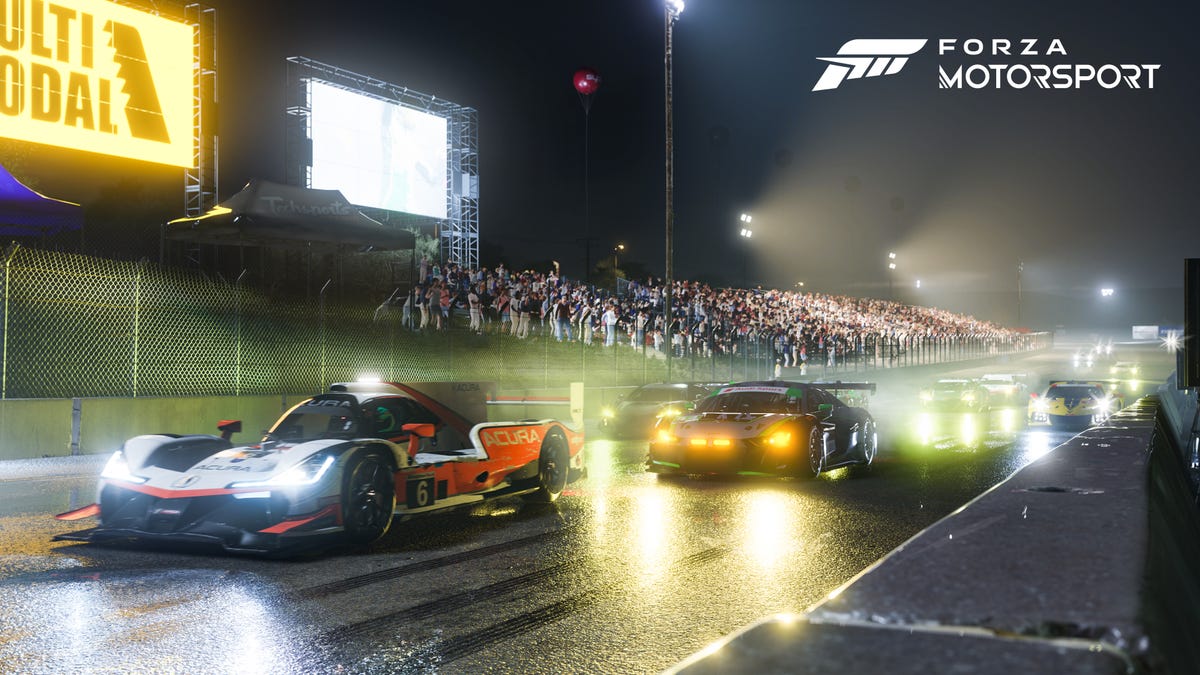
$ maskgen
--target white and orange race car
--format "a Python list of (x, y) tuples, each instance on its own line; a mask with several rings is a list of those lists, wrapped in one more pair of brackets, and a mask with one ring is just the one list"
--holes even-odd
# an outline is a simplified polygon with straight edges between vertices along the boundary
[(333, 385), (328, 392), (305, 400), (288, 410), (258, 442), (234, 447), (229, 438), (242, 427), (238, 420), (220, 422), (221, 436), (156, 434), (131, 437), (110, 459), (101, 473), (96, 504), (56, 516), (65, 521), (97, 516), (100, 526), (54, 537), (59, 540), (98, 542), (121, 540), (212, 543), (234, 552), (275, 553), (324, 548), (332, 544), (366, 545), (384, 535), (394, 520), (504, 496), (519, 496), (531, 501), (554, 501), (568, 484), (584, 475), (582, 432), (561, 421), (473, 422), (469, 418), (486, 419), (486, 401), (494, 396), (494, 383), (397, 383), (359, 382)]

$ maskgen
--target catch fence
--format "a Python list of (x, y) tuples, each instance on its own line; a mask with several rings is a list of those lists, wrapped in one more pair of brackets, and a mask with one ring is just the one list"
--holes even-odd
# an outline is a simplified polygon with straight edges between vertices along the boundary
[[(2, 265), (3, 298), (0, 327), (0, 398), (45, 398), (305, 394), (325, 389), (330, 383), (370, 376), (397, 381), (492, 380), (513, 387), (544, 387), (582, 380), (590, 386), (632, 385), (668, 378), (666, 355), (644, 342), (633, 348), (626, 333), (610, 347), (598, 333), (591, 344), (555, 338), (551, 323), (534, 319), (530, 336), (523, 339), (501, 332), (494, 318), (479, 332), (468, 330), (466, 315), (455, 313), (445, 331), (415, 331), (414, 317), (393, 303), (340, 301), (331, 281), (311, 298), (297, 298), (256, 288), (241, 279), (231, 282), (146, 262), (126, 262), (12, 246), (5, 252)], [(808, 347), (803, 370), (778, 350), (774, 338), (750, 334), (717, 342), (684, 329), (687, 336), (671, 360), (671, 380), (721, 381), (769, 379), (779, 375), (820, 378), (875, 369), (967, 359), (1048, 347), (1049, 335), (928, 337), (890, 337), (873, 335)]]

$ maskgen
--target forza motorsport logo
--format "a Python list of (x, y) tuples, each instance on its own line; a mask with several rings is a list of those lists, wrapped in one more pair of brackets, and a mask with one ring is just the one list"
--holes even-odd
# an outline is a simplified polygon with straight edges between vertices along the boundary
[(105, 0), (0, 0), (0, 135), (16, 139), (179, 166), (192, 166), (192, 26)]
[[(1089, 88), (1116, 89), (1153, 89), (1160, 64), (1099, 64), (1060, 62), (1070, 57), (1062, 40), (1057, 38), (1046, 41), (1029, 38), (1016, 40), (943, 38), (937, 40), (937, 54), (944, 61), (957, 59), (984, 60), (988, 62), (937, 63), (938, 89), (1080, 89)], [(828, 64), (812, 91), (836, 89), (846, 80), (898, 74), (911, 56), (920, 51), (928, 41), (923, 39), (855, 39), (844, 44), (834, 57), (817, 57)]]

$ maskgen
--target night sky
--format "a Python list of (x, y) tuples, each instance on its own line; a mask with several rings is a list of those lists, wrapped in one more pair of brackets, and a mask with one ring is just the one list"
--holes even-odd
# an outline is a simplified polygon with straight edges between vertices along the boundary
[[(1080, 292), (1105, 285), (1127, 290), (1182, 286), (1181, 257), (1200, 256), (1196, 219), (1198, 82), (1194, 3), (894, 2), (813, 3), (769, 0), (690, 0), (675, 29), (676, 275), (740, 285), (745, 263), (750, 283), (888, 297), (887, 251), (898, 253), (898, 268), (891, 280), (910, 301), (932, 304), (954, 291), (1014, 293), (1019, 260), (1025, 292)], [(480, 112), (481, 238), (501, 247), (509, 264), (551, 258), (562, 260), (567, 273), (582, 277), (584, 222), (584, 112), (570, 82), (574, 70), (589, 65), (604, 78), (590, 113), (590, 218), (594, 258), (625, 242), (628, 258), (659, 274), (663, 267), (663, 12), (660, 0), (565, 2), (345, 2), (210, 0), (219, 20), (221, 197), (229, 196), (252, 177), (283, 181), (283, 97), (286, 55), (302, 55), (473, 107)], [(977, 63), (1159, 64), (1154, 89), (938, 90), (937, 68)], [(811, 92), (829, 57), (854, 38), (921, 38), (930, 40), (897, 75), (845, 81), (837, 90)], [(1036, 39), (1039, 52), (1057, 37), (1067, 55), (1011, 56), (937, 54), (941, 38)], [(753, 242), (738, 237), (738, 213), (754, 214)]]

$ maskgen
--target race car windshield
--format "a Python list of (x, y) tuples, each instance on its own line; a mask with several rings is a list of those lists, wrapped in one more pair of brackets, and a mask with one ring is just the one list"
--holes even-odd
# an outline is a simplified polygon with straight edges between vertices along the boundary
[(298, 441), (322, 438), (352, 438), (359, 435), (359, 425), (357, 420), (344, 409), (307, 407), (294, 411), (279, 421), (268, 433), (271, 438), (282, 441)]
[(766, 392), (734, 392), (706, 398), (696, 406), (696, 411), (701, 413), (714, 412), (782, 413), (800, 413), (800, 397), (790, 396), (784, 393)]
[(1047, 395), (1048, 398), (1056, 398), (1079, 399), (1090, 397), (1097, 398), (1103, 398), (1103, 391), (1098, 388), (1093, 386), (1071, 385), (1056, 385), (1051, 388)]

